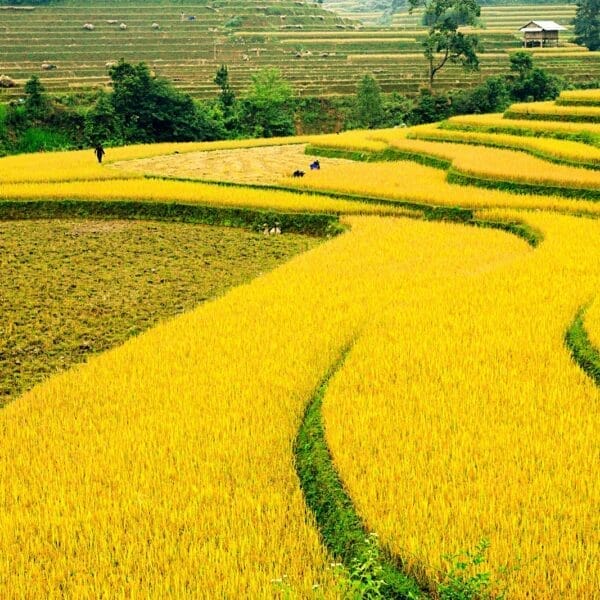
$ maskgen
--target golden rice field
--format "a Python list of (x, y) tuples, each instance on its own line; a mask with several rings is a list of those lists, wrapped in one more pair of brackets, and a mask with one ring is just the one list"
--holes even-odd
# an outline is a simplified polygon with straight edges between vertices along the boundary
[[(340, 167), (311, 174), (300, 182), (291, 179), (287, 182), (302, 189), (339, 190), (349, 194), (379, 195), (391, 199), (446, 206), (458, 206), (475, 209), (489, 208), (509, 208), (546, 209), (568, 212), (600, 214), (600, 206), (596, 203), (585, 200), (568, 200), (558, 195), (548, 196), (544, 195), (522, 194), (516, 195), (504, 191), (462, 186), (446, 182), (446, 173), (442, 170), (406, 161), (396, 162), (366, 163), (359, 166)], [(497, 169), (502, 174), (506, 173), (501, 166)]]
[(541, 118), (552, 118), (568, 120), (574, 118), (584, 121), (588, 119), (597, 121), (600, 117), (600, 107), (592, 105), (561, 106), (552, 101), (547, 102), (527, 103), (521, 103), (513, 104), (508, 111), (513, 118)]
[(513, 149), (518, 150), (525, 150), (547, 159), (559, 161), (567, 161), (573, 163), (583, 163), (587, 166), (600, 167), (600, 149), (581, 142), (534, 137), (528, 138), (519, 135), (487, 133), (483, 131), (468, 131), (452, 129), (443, 129), (436, 125), (428, 125), (416, 129), (411, 135), (418, 139), (434, 141), (453, 142)]
[[(600, 348), (600, 207), (594, 200), (568, 198), (559, 191), (570, 186), (598, 188), (597, 171), (552, 163), (531, 154), (532, 148), (595, 161), (596, 147), (553, 140), (495, 134), (483, 125), (505, 120), (496, 115), (453, 120), (462, 143), (410, 139), (425, 130), (398, 129), (262, 142), (108, 149), (107, 164), (99, 166), (90, 151), (44, 156), (61, 174), (33, 175), (39, 155), (0, 159), (0, 209), (22, 200), (137, 201), (339, 215), (348, 230), (271, 271), (34, 387), (0, 411), (0, 598), (57, 597), (348, 598), (353, 566), (340, 573), (303, 495), (295, 465), (294, 442), (306, 409), (322, 379), (349, 346), (347, 358), (328, 383), (322, 411), (326, 440), (335, 467), (363, 524), (421, 585), (425, 596), (436, 598), (452, 564), (448, 557), (490, 541), (483, 570), (491, 574), (491, 595), (517, 599), (594, 598), (600, 588), (599, 533), (600, 481), (597, 476), (600, 390), (573, 360), (564, 335), (581, 307), (589, 305), (584, 321), (591, 342)], [(427, 206), (470, 208), (480, 221), (521, 223), (540, 234), (537, 248), (507, 231), (423, 219), (406, 202)], [(552, 182), (554, 195), (520, 194), (450, 183), (444, 161), (458, 171), (513, 184), (525, 181)], [(304, 143), (322, 153), (320, 171), (310, 171)], [(392, 159), (394, 151), (418, 160), (437, 158), (437, 167)], [(289, 171), (304, 167), (305, 177), (291, 179)]]
[(476, 131), (507, 132), (514, 132), (518, 135), (539, 135), (553, 137), (559, 137), (567, 135), (575, 135), (585, 133), (600, 134), (600, 124), (587, 122), (578, 123), (554, 120), (538, 121), (534, 120), (505, 118), (502, 114), (486, 114), (482, 115), (466, 115), (451, 117), (446, 124), (458, 128), (471, 128)]
[(587, 89), (583, 90), (568, 90), (561, 92), (558, 102), (567, 105), (572, 104), (595, 105), (600, 104), (600, 92), (596, 89)]
[[(595, 467), (598, 438), (598, 388), (572, 364), (568, 351), (562, 347), (565, 329), (580, 305), (599, 290), (598, 258), (600, 225), (597, 221), (547, 215), (528, 215), (526, 220), (544, 232), (546, 238), (539, 250), (476, 274), (465, 274), (464, 281), (428, 281), (400, 292), (379, 318), (369, 324), (330, 387), (323, 411), (330, 445), (351, 494), (368, 525), (397, 554), (405, 558), (418, 577), (434, 578), (445, 569), (442, 556), (473, 545), (484, 535), (490, 540), (490, 563), (520, 567), (510, 576), (509, 598), (593, 598), (600, 574), (594, 544), (597, 539), (597, 507), (600, 491)], [(551, 560), (540, 560), (541, 551)]]

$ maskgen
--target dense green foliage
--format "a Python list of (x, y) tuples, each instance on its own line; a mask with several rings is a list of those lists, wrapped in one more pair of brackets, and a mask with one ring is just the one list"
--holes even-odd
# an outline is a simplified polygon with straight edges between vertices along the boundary
[(510, 88), (512, 99), (525, 102), (546, 100), (556, 98), (560, 92), (561, 82), (555, 77), (550, 75), (542, 69), (534, 66), (531, 54), (524, 52), (518, 52), (511, 55), (510, 60), (510, 67), (511, 73), (507, 78)]
[(434, 95), (430, 90), (422, 90), (413, 108), (406, 116), (406, 122), (410, 125), (437, 121), (454, 115), (496, 112), (504, 111), (513, 101), (534, 101), (555, 99), (566, 84), (559, 78), (549, 74), (543, 69), (536, 67), (530, 54), (523, 52), (515, 52), (510, 59), (510, 72), (505, 75), (491, 77), (475, 88)]
[(48, 150), (65, 149), (79, 146), (83, 141), (84, 117), (78, 110), (66, 106), (60, 102), (49, 98), (37, 75), (32, 77), (25, 85), (25, 96), (21, 102), (2, 107), (0, 111), (0, 155), (17, 152), (33, 152), (41, 150)]
[(565, 335), (565, 341), (567, 346), (570, 350), (574, 359), (581, 368), (594, 380), (597, 385), (600, 385), (600, 354), (590, 341), (584, 326), (584, 318), (587, 307), (582, 307), (578, 312), (574, 320), (571, 324)]
[(376, 128), (381, 126), (384, 122), (384, 111), (380, 88), (374, 77), (367, 73), (360, 82), (357, 89), (356, 108), (356, 118), (358, 126), (364, 128)]
[(153, 76), (146, 64), (131, 65), (121, 60), (118, 64), (110, 68), (109, 72), (113, 85), (113, 91), (109, 94), (101, 94), (95, 107), (88, 116), (86, 131), (89, 142), (93, 144), (108, 140), (123, 143), (174, 141), (189, 141), (201, 139), (214, 139), (222, 134), (214, 123), (210, 123), (210, 117), (198, 110), (191, 97), (175, 90), (167, 80)]
[(586, 46), (591, 50), (596, 50), (600, 49), (600, 0), (576, 0), (577, 10), (576, 15), (573, 21), (576, 42)]
[(214, 79), (214, 83), (219, 86), (221, 91), (218, 98), (218, 103), (223, 116), (224, 127), (227, 131), (231, 131), (237, 129), (237, 121), (235, 112), (236, 100), (236, 94), (229, 80), (229, 73), (226, 65), (221, 65), (217, 71)]
[(504, 111), (512, 101), (546, 100), (555, 98), (567, 83), (534, 65), (530, 54), (518, 52), (511, 55), (509, 73), (488, 78), (476, 87), (435, 94), (430, 89), (422, 89), (418, 97), (410, 98), (399, 93), (383, 94), (376, 78), (367, 72), (358, 83), (355, 95), (343, 97), (295, 97), (289, 84), (277, 69), (262, 69), (254, 75), (251, 89), (239, 98), (230, 81), (228, 67), (221, 64), (213, 79), (220, 90), (212, 100), (194, 101), (189, 96), (178, 91), (164, 78), (156, 77), (144, 63), (134, 65), (121, 61), (110, 69), (112, 92), (99, 91), (91, 108), (77, 103), (75, 97), (49, 97), (36, 75), (27, 82), (23, 100), (0, 109), (0, 154), (86, 147), (100, 143), (109, 146), (140, 142), (191, 141), (292, 135), (298, 133), (317, 133), (356, 128), (390, 127), (439, 121), (453, 115)]
[(243, 100), (240, 107), (240, 118), (243, 134), (255, 137), (268, 137), (293, 135), (295, 130), (294, 125), (294, 109), (292, 88), (283, 78), (279, 70), (275, 68), (266, 68), (252, 76), (252, 84), (250, 92)]

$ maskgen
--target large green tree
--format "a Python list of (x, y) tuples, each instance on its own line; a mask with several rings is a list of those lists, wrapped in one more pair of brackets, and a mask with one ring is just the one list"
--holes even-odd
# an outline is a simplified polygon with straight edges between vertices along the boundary
[(506, 78), (509, 85), (512, 98), (518, 101), (535, 101), (553, 99), (559, 94), (561, 87), (561, 82), (557, 77), (548, 73), (543, 69), (534, 66), (532, 55), (528, 52), (520, 51), (510, 55), (510, 73)]
[(384, 112), (380, 86), (372, 75), (366, 74), (358, 84), (356, 100), (356, 111), (357, 123), (360, 127), (367, 128), (374, 128), (382, 125), (384, 118)]
[(109, 94), (100, 94), (96, 107), (87, 115), (86, 128), (88, 139), (93, 142), (129, 143), (138, 142), (187, 141), (205, 139), (213, 139), (217, 135), (212, 130), (212, 125), (206, 114), (198, 110), (191, 97), (176, 91), (167, 80), (155, 77), (145, 63), (134, 65), (122, 60), (109, 70), (113, 91)]
[(132, 65), (122, 60), (108, 71), (114, 84), (111, 101), (115, 114), (119, 116), (125, 140), (131, 142), (176, 141), (186, 141), (196, 139), (195, 125), (196, 119), (196, 110), (192, 98), (175, 90), (169, 82), (161, 78), (154, 77), (149, 68), (143, 63)]
[(214, 82), (221, 90), (219, 97), (219, 102), (226, 117), (232, 113), (235, 105), (236, 98), (235, 93), (230, 83), (228, 69), (226, 65), (221, 65), (215, 75)]
[(236, 94), (230, 82), (228, 68), (222, 64), (215, 74), (214, 82), (221, 90), (219, 95), (217, 104), (222, 114), (223, 125), (230, 136), (234, 135), (239, 125), (236, 112), (237, 105)]
[(432, 89), (435, 76), (448, 62), (460, 64), (465, 70), (476, 70), (480, 67), (477, 53), (480, 49), (479, 39), (477, 35), (464, 33), (458, 30), (462, 26), (475, 25), (480, 14), (480, 7), (476, 0), (409, 0), (409, 12), (419, 8), (424, 8), (423, 22), (428, 28), (428, 34), (424, 42), (424, 54), (428, 62), (428, 76), (429, 88)]
[(37, 75), (33, 75), (26, 83), (24, 89), (26, 95), (25, 102), (25, 112), (30, 121), (40, 121), (48, 117), (50, 110), (50, 102), (45, 92), (45, 89)]
[(584, 45), (591, 50), (596, 50), (600, 49), (600, 0), (576, 0), (577, 9), (575, 18), (573, 20), (575, 40), (578, 44)]
[(279, 70), (271, 67), (260, 70), (252, 76), (252, 84), (248, 95), (242, 100), (241, 121), (245, 134), (255, 137), (269, 137), (293, 135), (295, 131), (294, 122), (294, 102), (292, 88), (283, 78)]

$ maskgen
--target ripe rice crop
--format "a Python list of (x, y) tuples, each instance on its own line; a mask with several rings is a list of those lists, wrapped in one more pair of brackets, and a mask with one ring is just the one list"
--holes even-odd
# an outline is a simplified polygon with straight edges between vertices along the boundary
[(518, 135), (489, 133), (473, 131), (464, 131), (453, 129), (443, 129), (435, 125), (424, 128), (411, 128), (410, 134), (419, 139), (438, 141), (457, 142), (469, 144), (512, 149), (530, 152), (544, 158), (577, 162), (600, 167), (600, 149), (583, 143), (565, 140), (554, 140), (546, 138), (528, 138)]
[[(489, 566), (496, 591), (506, 577), (509, 598), (588, 598), (600, 587), (597, 560), (600, 483), (595, 474), (599, 390), (573, 362), (562, 338), (576, 311), (597, 294), (600, 221), (517, 209), (600, 214), (600, 204), (554, 196), (519, 195), (447, 183), (445, 170), (403, 161), (381, 163), (322, 159), (323, 169), (276, 181), (299, 192), (148, 178), (107, 165), (96, 166), (90, 151), (49, 158), (64, 179), (2, 183), (0, 200), (129, 200), (298, 211), (415, 215), (403, 207), (375, 202), (377, 198), (476, 209), (478, 218), (522, 222), (544, 235), (535, 251), (515, 236), (495, 230), (386, 217), (346, 216), (351, 230), (221, 298), (161, 325), (84, 365), (40, 384), (0, 413), (0, 597), (248, 597), (340, 597), (340, 588), (305, 504), (294, 468), (293, 444), (306, 404), (343, 349), (354, 343), (346, 361), (330, 383), (322, 413), (334, 462), (362, 520), (420, 581), (435, 587), (450, 567), (443, 555), (473, 548), (483, 538), (490, 539)], [(302, 138), (364, 159), (394, 156), (388, 149), (451, 160), (456, 170), (506, 181), (551, 181), (560, 185), (597, 185), (596, 172), (557, 166), (512, 150), (409, 139), (407, 128)], [(111, 161), (146, 158), (173, 168), (171, 154), (266, 145), (264, 150), (239, 150), (214, 156), (233, 165), (242, 156), (277, 156), (277, 146), (260, 142), (109, 149)], [(256, 158), (246, 168), (255, 183), (274, 183)], [(312, 190), (357, 195), (354, 200), (301, 193)], [(282, 155), (311, 162), (298, 148), (286, 148)], [(31, 171), (39, 155), (14, 158)], [(594, 306), (586, 317), (597, 323)]]
[[(462, 276), (430, 279), (423, 264), (421, 284), (400, 290), (386, 312), (370, 322), (330, 385), (322, 408), (328, 442), (345, 485), (368, 529), (378, 532), (382, 544), (398, 555), (421, 580), (441, 580), (449, 564), (441, 557), (474, 547), (483, 537), (490, 541), (487, 570), (508, 581), (507, 598), (593, 598), (600, 587), (600, 572), (597, 559), (600, 491), (597, 464), (600, 390), (573, 362), (563, 343), (565, 331), (581, 304), (599, 290), (600, 225), (599, 221), (529, 213), (527, 222), (543, 231), (545, 240), (536, 250), (512, 262), (499, 262), (494, 270), (471, 272), (466, 268)], [(505, 576), (497, 574), (505, 565), (509, 570)]]
[(600, 106), (562, 106), (558, 105), (552, 101), (547, 102), (518, 103), (510, 106), (505, 113), (508, 118), (519, 119), (519, 118), (549, 120), (560, 120), (580, 122), (594, 122), (596, 123), (600, 121)]
[(522, 119), (512, 119), (504, 118), (502, 114), (488, 114), (484, 115), (467, 115), (451, 117), (443, 126), (465, 128), (483, 131), (512, 133), (523, 136), (543, 136), (550, 137), (573, 136), (589, 134), (600, 137), (600, 124), (587, 122), (581, 123), (574, 123), (558, 121), (541, 121)]
[[(407, 153), (438, 158), (452, 163), (452, 167), (458, 172), (479, 178), (507, 182), (522, 182), (527, 184), (543, 186), (566, 187), (581, 189), (597, 189), (600, 185), (600, 174), (583, 168), (575, 168), (565, 165), (549, 165), (547, 161), (524, 152), (492, 147), (487, 148), (468, 144), (433, 141), (418, 139), (419, 135), (436, 137), (434, 126), (428, 125), (402, 130), (389, 130), (383, 133), (382, 138), (377, 138), (375, 133), (365, 134), (365, 139), (379, 139), (388, 143), (390, 147)], [(600, 160), (600, 154), (596, 149), (580, 144), (564, 142), (564, 146), (559, 142), (549, 142), (545, 140), (537, 140), (528, 146), (549, 152), (556, 148), (556, 157), (562, 153), (569, 156), (574, 160), (577, 156), (581, 161), (585, 155), (591, 160)], [(511, 140), (516, 146), (519, 140)], [(529, 141), (524, 141), (524, 146), (528, 145)], [(413, 135), (416, 139), (406, 137)], [(394, 131), (399, 131), (395, 137)]]
[(574, 90), (562, 91), (556, 103), (560, 105), (572, 105), (595, 106), (600, 105), (600, 90), (596, 89), (589, 89), (585, 90)]
[[(77, 151), (25, 154), (0, 158), (0, 183), (33, 182), (50, 182), (78, 180), (122, 179), (125, 174), (121, 171), (113, 171), (97, 163), (93, 149)], [(116, 148), (106, 148), (105, 163), (175, 154), (202, 151), (224, 150), (230, 148), (246, 148), (275, 145), (294, 144), (312, 140), (312, 135), (305, 138), (295, 137), (233, 141), (176, 143), (150, 144), (134, 145)], [(133, 177), (138, 175), (126, 174)]]
[(413, 138), (405, 138), (406, 135), (418, 134), (417, 132), (423, 130), (422, 126), (409, 129), (407, 133), (403, 132), (396, 138), (390, 135), (387, 139), (390, 147), (398, 150), (436, 157), (448, 162), (452, 162), (460, 151), (460, 147), (458, 144), (435, 142)]
[(51, 200), (78, 199), (94, 201), (105, 200), (134, 200), (152, 202), (172, 202), (209, 205), (226, 207), (259, 208), (296, 212), (314, 211), (319, 212), (356, 214), (402, 214), (410, 211), (400, 207), (395, 207), (388, 204), (368, 204), (318, 195), (276, 190), (271, 191), (188, 182), (142, 179), (115, 179), (106, 181), (97, 181), (91, 186), (89, 182), (41, 183), (26, 183), (3, 185), (0, 189), (0, 198), (5, 200), (38, 199)]
[(65, 152), (25, 154), (0, 158), (0, 183), (5, 184), (20, 182), (60, 182), (73, 180), (90, 181), (123, 178), (123, 173), (107, 169), (98, 164), (92, 150)]
[(354, 218), (351, 232), (296, 258), (279, 269), (192, 312), (165, 323), (82, 366), (45, 382), (0, 412), (0, 593), (3, 598), (66, 596), (171, 596), (272, 598), (288, 589), (298, 597), (339, 596), (316, 532), (306, 512), (293, 464), (292, 445), (305, 405), (320, 378), (345, 345), (403, 290), (419, 286), (424, 268), (429, 280), (452, 278), (453, 274), (485, 272), (530, 253), (523, 241), (500, 232), (398, 219)]
[(323, 146), (347, 150), (370, 151), (377, 151), (384, 150), (388, 145), (379, 137), (380, 131), (374, 132), (371, 130), (351, 130), (346, 132), (338, 134), (327, 134), (312, 137), (311, 142)]
[[(582, 200), (566, 200), (559, 196), (544, 196), (529, 194), (512, 194), (508, 192), (451, 184), (446, 181), (446, 171), (406, 161), (397, 162), (363, 163), (347, 166), (336, 166), (329, 169), (312, 172), (300, 180), (290, 179), (286, 183), (302, 189), (341, 191), (345, 193), (382, 197), (392, 199), (447, 206), (459, 206), (469, 208), (533, 208), (595, 214), (600, 214), (600, 204)], [(486, 150), (477, 147), (476, 151)], [(586, 175), (590, 171), (582, 170)], [(553, 169), (558, 165), (551, 165)]]
[(546, 161), (526, 153), (509, 150), (464, 145), (457, 152), (452, 166), (463, 173), (495, 180), (522, 182), (547, 186), (594, 189), (600, 188), (600, 174), (596, 171), (555, 164), (551, 165)]

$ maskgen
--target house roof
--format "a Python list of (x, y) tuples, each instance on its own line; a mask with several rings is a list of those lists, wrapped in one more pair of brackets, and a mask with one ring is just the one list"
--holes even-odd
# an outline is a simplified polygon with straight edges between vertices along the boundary
[(563, 31), (567, 29), (553, 21), (543, 20), (537, 20), (535, 21), (531, 21), (526, 25), (519, 30), (524, 33), (530, 32), (553, 31)]

